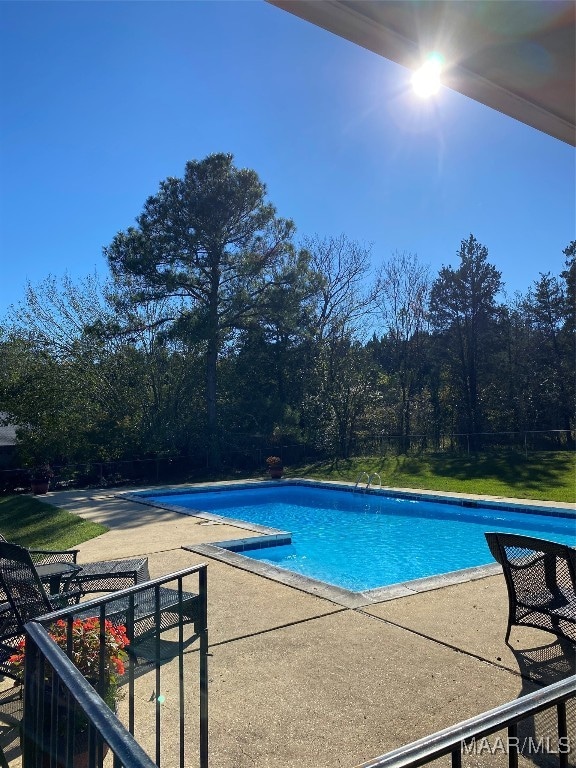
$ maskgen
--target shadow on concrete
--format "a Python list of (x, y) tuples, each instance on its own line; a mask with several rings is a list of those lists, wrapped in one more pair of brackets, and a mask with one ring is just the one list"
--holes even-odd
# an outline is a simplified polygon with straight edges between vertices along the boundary
[(10, 762), (20, 757), (20, 737), (19, 724), (23, 714), (23, 708), (22, 687), (18, 685), (14, 685), (13, 681), (7, 678), (2, 678), (0, 684), (1, 688), (0, 693), (0, 746), (3, 750), (7, 761)]
[[(568, 749), (568, 765), (576, 766), (576, 698), (567, 702), (568, 745), (558, 743), (557, 717), (556, 709), (549, 709), (521, 722), (518, 727), (518, 737), (520, 741), (520, 750), (525, 759), (534, 765), (546, 767), (558, 765), (559, 750)], [(558, 638), (552, 643), (538, 647), (520, 650), (512, 649), (522, 676), (523, 684), (519, 697), (531, 692), (537, 687), (546, 686), (576, 674), (576, 647), (567, 640)]]

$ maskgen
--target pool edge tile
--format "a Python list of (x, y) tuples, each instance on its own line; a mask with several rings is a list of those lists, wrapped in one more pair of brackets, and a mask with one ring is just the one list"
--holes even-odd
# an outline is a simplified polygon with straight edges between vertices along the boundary
[(350, 609), (365, 607), (388, 601), (469, 581), (476, 580), (498, 574), (502, 567), (497, 563), (459, 570), (438, 576), (428, 577), (407, 582), (394, 584), (369, 590), (355, 592), (290, 571), (246, 556), (237, 551), (228, 548), (230, 541), (182, 545), (182, 549), (206, 556), (227, 564), (283, 584)]

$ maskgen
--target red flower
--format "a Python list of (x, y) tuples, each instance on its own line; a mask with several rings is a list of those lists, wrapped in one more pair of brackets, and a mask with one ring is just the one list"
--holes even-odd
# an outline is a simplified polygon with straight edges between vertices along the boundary
[[(71, 624), (72, 646), (70, 657), (74, 664), (84, 676), (93, 680), (100, 680), (100, 657), (101, 631), (100, 620), (94, 616), (87, 619), (74, 619)], [(129, 643), (125, 626), (114, 625), (111, 621), (105, 619), (103, 631), (104, 653), (104, 664), (103, 677), (106, 689), (102, 694), (108, 704), (112, 705), (117, 693), (118, 677), (125, 673), (126, 648)], [(68, 647), (68, 621), (58, 620), (48, 629), (53, 640), (66, 652)], [(15, 669), (19, 677), (23, 675), (25, 652), (25, 638), (18, 643), (18, 652), (10, 657), (9, 662)]]

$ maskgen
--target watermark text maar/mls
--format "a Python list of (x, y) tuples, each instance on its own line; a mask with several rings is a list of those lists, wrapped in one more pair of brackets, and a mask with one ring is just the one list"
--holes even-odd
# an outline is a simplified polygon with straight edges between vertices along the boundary
[(486, 736), (478, 740), (474, 738), (467, 742), (461, 742), (461, 748), (462, 754), (471, 755), (482, 755), (509, 754), (513, 752), (524, 755), (551, 754), (570, 754), (572, 747), (569, 736), (557, 738), (545, 737), (536, 738), (531, 736), (522, 738), (509, 736), (505, 738), (497, 737), (490, 740)]

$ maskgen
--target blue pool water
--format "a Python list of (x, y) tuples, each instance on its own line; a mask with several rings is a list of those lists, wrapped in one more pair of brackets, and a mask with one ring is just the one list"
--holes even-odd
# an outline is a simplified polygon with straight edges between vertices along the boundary
[(160, 496), (146, 494), (147, 500), (210, 512), (291, 532), (293, 544), (243, 551), (243, 554), (349, 590), (360, 591), (494, 562), (484, 538), (484, 531), (503, 531), (519, 533), (576, 545), (576, 518), (513, 511), (491, 507), (463, 507), (459, 505), (418, 500), (409, 498), (357, 493), (313, 487), (287, 485), (261, 488)]

